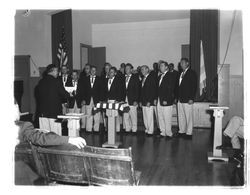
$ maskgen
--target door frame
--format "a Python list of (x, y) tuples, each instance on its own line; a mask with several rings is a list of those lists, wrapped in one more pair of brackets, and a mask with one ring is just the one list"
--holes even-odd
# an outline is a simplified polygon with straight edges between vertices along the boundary
[(88, 64), (91, 57), (91, 52), (92, 46), (90, 45), (85, 44), (81, 43), (80, 44), (80, 64), (81, 72), (83, 70), (83, 66), (84, 66), (82, 63), (82, 48), (87, 48), (88, 50)]

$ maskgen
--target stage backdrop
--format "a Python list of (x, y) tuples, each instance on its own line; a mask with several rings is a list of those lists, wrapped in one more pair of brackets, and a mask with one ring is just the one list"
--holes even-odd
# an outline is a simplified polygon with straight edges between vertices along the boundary
[(52, 63), (59, 65), (60, 61), (57, 56), (58, 54), (59, 43), (63, 44), (62, 45), (61, 50), (63, 47), (64, 53), (65, 51), (65, 56), (63, 60), (66, 63), (70, 70), (72, 70), (73, 65), (72, 64), (72, 11), (70, 10), (66, 10), (52, 15), (51, 19), (52, 39), (51, 37), (52, 43)]

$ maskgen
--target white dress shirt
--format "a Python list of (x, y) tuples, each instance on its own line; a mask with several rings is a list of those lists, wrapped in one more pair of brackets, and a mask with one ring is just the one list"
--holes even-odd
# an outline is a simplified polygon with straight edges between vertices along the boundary
[(142, 88), (144, 86), (147, 76), (148, 78), (149, 73), (146, 75), (145, 75), (142, 81)]
[(181, 73), (179, 81), (179, 85), (180, 85), (184, 76), (186, 72), (189, 68), (190, 67), (187, 68)]
[(130, 79), (132, 75), (131, 73), (130, 75), (126, 75), (126, 81), (125, 79), (126, 89), (127, 89)]
[(168, 71), (166, 71), (163, 73), (162, 74), (160, 78), (159, 85), (160, 86), (163, 78)]
[(68, 75), (66, 74), (67, 75), (62, 75), (63, 86), (64, 84), (64, 87), (67, 81)]
[(108, 80), (108, 92), (110, 89), (112, 84), (115, 77), (114, 77)]
[(92, 76), (91, 74), (90, 79), (91, 88), (93, 88), (95, 81), (96, 75), (94, 75)]

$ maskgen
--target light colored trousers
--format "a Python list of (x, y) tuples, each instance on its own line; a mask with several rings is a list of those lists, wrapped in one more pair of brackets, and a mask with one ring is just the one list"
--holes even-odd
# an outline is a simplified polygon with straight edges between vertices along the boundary
[(132, 130), (132, 132), (136, 132), (137, 130), (137, 106), (129, 106), (130, 108), (129, 112), (123, 114), (123, 124), (126, 132), (128, 132)]
[(86, 131), (91, 132), (93, 127), (95, 132), (98, 132), (99, 131), (100, 121), (100, 112), (98, 112), (93, 115), (92, 112), (94, 105), (93, 98), (91, 98), (90, 103), (89, 105), (86, 105), (86, 115), (87, 113), (86, 122)]
[(172, 105), (170, 106), (162, 106), (160, 105), (160, 101), (158, 101), (157, 108), (158, 118), (159, 126), (161, 133), (162, 136), (172, 136)]
[(188, 135), (192, 135), (193, 129), (193, 104), (183, 103), (178, 102), (177, 104), (178, 110), (178, 117), (179, 129), (179, 133), (186, 133)]
[(232, 147), (236, 149), (240, 149), (240, 143), (239, 138), (243, 138), (244, 136), (244, 121), (241, 117), (235, 116), (231, 118), (224, 132), (224, 135), (229, 136), (231, 139)]
[(154, 110), (154, 106), (146, 107), (148, 106), (142, 106), (143, 118), (144, 124), (146, 129), (145, 132), (149, 134), (153, 134), (154, 130), (154, 116), (153, 118)]
[(42, 130), (47, 130), (55, 133), (59, 135), (62, 135), (62, 131), (61, 124), (60, 122), (55, 122), (57, 119), (43, 117), (39, 117), (39, 128)]
[[(85, 117), (81, 119), (81, 128), (85, 129), (86, 127), (86, 117)], [(86, 105), (83, 105), (81, 108), (81, 113), (86, 114)]]

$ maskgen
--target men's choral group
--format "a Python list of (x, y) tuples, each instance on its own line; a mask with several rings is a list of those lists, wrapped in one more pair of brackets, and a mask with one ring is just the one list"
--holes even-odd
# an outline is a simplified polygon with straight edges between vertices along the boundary
[[(106, 126), (106, 117), (104, 111), (93, 112), (93, 109), (97, 103), (112, 100), (116, 102), (126, 102), (130, 107), (129, 112), (119, 113), (119, 117), (116, 117), (116, 131), (120, 132), (121, 126), (125, 132), (129, 132), (136, 134), (138, 127), (138, 109), (142, 109), (143, 120), (145, 128), (145, 133), (149, 136), (154, 135), (154, 114), (157, 121), (157, 125), (161, 136), (169, 139), (173, 137), (172, 124), (172, 114), (173, 104), (177, 104), (178, 116), (179, 132), (175, 133), (174, 135), (192, 138), (193, 128), (193, 106), (197, 85), (197, 78), (196, 74), (191, 68), (188, 59), (182, 58), (179, 64), (179, 71), (174, 70), (174, 64), (169, 64), (165, 61), (161, 61), (154, 63), (152, 71), (147, 65), (138, 66), (136, 70), (130, 63), (122, 63), (119, 70), (109, 63), (105, 63), (101, 75), (97, 75), (97, 67), (94, 65), (86, 64), (82, 72), (78, 76), (78, 71), (74, 70), (70, 75), (67, 66), (62, 66), (59, 73), (58, 67), (53, 64), (47, 66), (46, 72), (38, 85), (38, 110), (40, 123), (47, 123), (51, 130), (51, 126), (55, 126), (58, 115), (68, 113), (84, 113), (88, 117), (81, 119), (81, 128), (86, 129), (86, 132), (99, 132), (101, 122)], [(68, 88), (74, 89), (69, 92)]]

